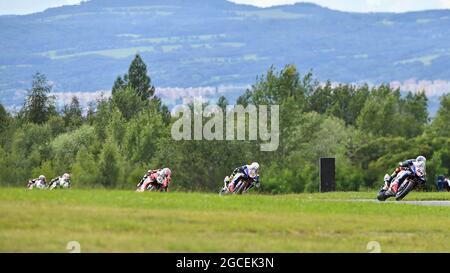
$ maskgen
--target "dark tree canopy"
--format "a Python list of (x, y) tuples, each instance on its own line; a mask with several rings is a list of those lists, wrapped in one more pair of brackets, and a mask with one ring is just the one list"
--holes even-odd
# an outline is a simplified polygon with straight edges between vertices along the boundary
[(142, 100), (140, 96), (139, 97), (129, 85), (119, 91), (114, 93), (112, 97), (112, 104), (119, 109), (125, 119), (128, 120), (135, 116), (148, 104), (148, 100)]
[(8, 114), (3, 105), (0, 102), (0, 133), (5, 129), (8, 123)]
[(112, 90), (112, 94), (113, 96), (116, 92), (121, 90), (125, 88), (126, 86), (127, 85), (125, 80), (123, 80), (121, 76), (117, 76), (117, 77), (114, 83)]
[(140, 96), (142, 100), (146, 100), (150, 98), (154, 95), (155, 89), (151, 84), (150, 78), (147, 74), (147, 67), (139, 54), (137, 54), (133, 60), (130, 65), (128, 72), (128, 85), (135, 90), (139, 97)]
[(227, 99), (225, 98), (227, 97), (221, 96), (220, 96), (217, 102), (217, 105), (223, 110), (225, 110), (227, 105), (229, 104)]
[(48, 95), (52, 90), (52, 86), (49, 84), (45, 75), (38, 72), (33, 77), (32, 88), (28, 92), (28, 96), (27, 96), (23, 110), (25, 118), (30, 122), (40, 124), (46, 122), (50, 116), (56, 113), (55, 101), (54, 97)]
[(63, 116), (66, 128), (67, 127), (77, 127), (81, 126), (83, 120), (82, 111), (78, 97), (74, 96), (73, 96), (69, 105), (65, 105), (63, 111)]
[(433, 130), (437, 136), (450, 137), (450, 94), (446, 94), (441, 97), (440, 101), (440, 107), (435, 118), (433, 122)]

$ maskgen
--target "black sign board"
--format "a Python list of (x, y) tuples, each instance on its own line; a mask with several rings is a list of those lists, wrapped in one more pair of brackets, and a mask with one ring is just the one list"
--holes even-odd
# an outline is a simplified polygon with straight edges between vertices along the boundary
[(335, 158), (320, 158), (320, 186), (319, 191), (322, 192), (327, 192), (334, 191), (336, 190), (335, 169)]

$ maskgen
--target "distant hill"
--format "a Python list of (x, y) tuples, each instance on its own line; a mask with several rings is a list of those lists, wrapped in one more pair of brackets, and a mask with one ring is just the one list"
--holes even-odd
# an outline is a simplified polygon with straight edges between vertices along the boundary
[(0, 16), (0, 100), (5, 105), (21, 104), (25, 89), (30, 87), (32, 74), (37, 71), (44, 72), (54, 84), (56, 92), (88, 92), (110, 89), (116, 76), (125, 73), (134, 54), (139, 51), (149, 67), (150, 76), (157, 87), (193, 87), (240, 86), (253, 83), (257, 75), (264, 73), (272, 64), (281, 69), (287, 63), (295, 63), (303, 73), (312, 68), (316, 77), (324, 81), (328, 79), (335, 82), (362, 82), (379, 83), (412, 79), (421, 80), (450, 80), (450, 10), (414, 12), (398, 14), (390, 13), (351, 13), (336, 11), (306, 3), (266, 8), (235, 4), (224, 0), (94, 0), (74, 6), (67, 6), (49, 9), (44, 12), (23, 16)]

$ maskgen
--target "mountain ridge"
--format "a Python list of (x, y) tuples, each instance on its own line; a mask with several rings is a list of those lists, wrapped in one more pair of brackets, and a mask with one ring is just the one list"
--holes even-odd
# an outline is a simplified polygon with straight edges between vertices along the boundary
[(262, 8), (249, 5), (236, 4), (225, 0), (170, 1), (118, 0), (93, 0), (76, 5), (59, 7), (28, 15), (0, 16), (0, 88), (2, 103), (9, 105), (19, 105), (35, 71), (44, 72), (54, 84), (56, 92), (91, 92), (110, 89), (116, 76), (125, 73), (133, 56), (137, 51), (141, 54), (149, 67), (149, 74), (157, 87), (208, 87), (233, 85), (240, 86), (251, 84), (272, 65), (280, 69), (287, 64), (296, 64), (302, 73), (312, 69), (318, 79), (345, 83), (366, 82), (373, 84), (395, 81), (403, 82), (412, 79), (434, 81), (439, 80), (450, 81), (450, 53), (450, 10), (434, 10), (400, 13), (357, 13), (337, 11), (309, 3), (300, 3)]

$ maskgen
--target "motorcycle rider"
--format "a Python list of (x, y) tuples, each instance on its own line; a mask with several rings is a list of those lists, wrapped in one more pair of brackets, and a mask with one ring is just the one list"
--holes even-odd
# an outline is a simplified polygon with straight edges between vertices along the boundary
[[(235, 168), (231, 175), (230, 176), (226, 176), (224, 182), (229, 184), (228, 185), (229, 192), (233, 192), (236, 186), (238, 181), (243, 178), (244, 179), (251, 179), (254, 181), (254, 185), (258, 188), (260, 187), (259, 176), (259, 163), (255, 162), (254, 162), (249, 165), (244, 165), (240, 167)], [(253, 183), (252, 186), (250, 187), (253, 187)]]
[(142, 184), (147, 178), (148, 177), (153, 173), (159, 170), (148, 170), (144, 175), (137, 185), (137, 188), (140, 188)]
[(59, 176), (55, 178), (50, 181), (50, 190), (51, 190), (57, 187), (67, 188), (71, 188), (70, 175), (71, 174), (65, 173), (61, 176)]
[(40, 175), (39, 177), (28, 181), (28, 183), (27, 188), (32, 189), (35, 187), (41, 189), (47, 188), (46, 187), (46, 177), (44, 175)]
[[(138, 190), (143, 191), (146, 189), (151, 182), (156, 182), (161, 185), (162, 188), (167, 190), (167, 188), (170, 182), (171, 178), (171, 170), (168, 168), (162, 168), (164, 169), (148, 170), (147, 172), (138, 184), (137, 183)], [(147, 178), (150, 177), (149, 181)]]
[(404, 182), (407, 177), (413, 176), (417, 176), (424, 179), (425, 175), (426, 165), (426, 158), (423, 156), (419, 156), (415, 159), (411, 159), (399, 163), (399, 165), (391, 175), (386, 174), (385, 179), (385, 185), (382, 189), (386, 190), (386, 195), (390, 195), (394, 196), (397, 192), (400, 185)]

